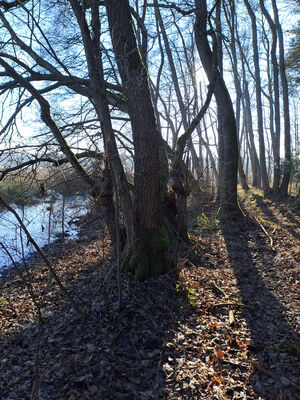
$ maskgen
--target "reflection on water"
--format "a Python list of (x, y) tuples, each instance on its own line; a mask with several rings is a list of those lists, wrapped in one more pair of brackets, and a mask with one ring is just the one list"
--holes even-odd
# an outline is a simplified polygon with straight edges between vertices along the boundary
[[(89, 203), (89, 198), (82, 196), (72, 196), (64, 200), (60, 198), (52, 202), (50, 198), (42, 202), (32, 205), (20, 206), (14, 205), (14, 208), (22, 219), (28, 230), (39, 246), (42, 247), (54, 241), (64, 233), (66, 238), (76, 238), (78, 231), (78, 227), (75, 223), (78, 217), (84, 215), (87, 211)], [(0, 240), (6, 247), (16, 262), (22, 261), (22, 251), (25, 257), (34, 250), (31, 244), (27, 242), (27, 237), (21, 230), (16, 219), (13, 214), (7, 211), (2, 211), (0, 214)], [(10, 260), (4, 250), (0, 248), (0, 274), (4, 267), (11, 264)]]

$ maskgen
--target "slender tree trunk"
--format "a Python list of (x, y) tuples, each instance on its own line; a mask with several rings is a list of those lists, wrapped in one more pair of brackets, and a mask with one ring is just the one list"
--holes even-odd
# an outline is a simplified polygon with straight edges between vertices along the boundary
[[(203, 138), (200, 131), (198, 134), (199, 136), (199, 142), (201, 142), (205, 149), (207, 154), (207, 160), (209, 160), (213, 171), (213, 175), (216, 183), (218, 182), (219, 176), (218, 178), (218, 173), (214, 157), (208, 143), (209, 143), (208, 136), (208, 132), (207, 130), (205, 118), (203, 118), (203, 124), (205, 136), (205, 141)], [(199, 85), (199, 91), (201, 103), (203, 104), (204, 102), (201, 83)], [(209, 178), (209, 166), (207, 161), (206, 164), (208, 175)]]
[[(93, 103), (100, 122), (104, 140), (104, 144), (109, 160), (109, 170), (114, 175), (114, 179), (118, 188), (122, 212), (125, 222), (127, 237), (127, 241), (129, 246), (133, 245), (133, 207), (128, 184), (125, 173), (119, 155), (112, 126), (109, 109), (103, 70), (102, 57), (100, 46), (100, 35), (101, 29), (99, 15), (99, 6), (96, 0), (91, 0), (92, 36), (91, 35), (85, 17), (85, 13), (80, 3), (76, 0), (70, 0), (71, 5), (80, 28), (88, 66), (89, 75), (91, 82), (91, 88), (93, 91)], [(106, 215), (110, 215), (111, 210), (109, 208)], [(115, 237), (112, 241), (117, 242)]]
[(267, 173), (265, 151), (264, 137), (263, 124), (262, 99), (261, 98), (261, 83), (260, 74), (259, 57), (257, 35), (256, 17), (252, 9), (248, 0), (244, 0), (244, 2), (251, 20), (252, 30), (253, 56), (254, 65), (255, 73), (255, 84), (257, 112), (257, 120), (259, 139), (259, 153), (261, 172), (262, 181), (263, 189), (265, 192), (269, 191), (269, 182)]
[(247, 78), (245, 65), (246, 63), (244, 51), (241, 45), (239, 37), (238, 31), (236, 30), (237, 41), (241, 58), (242, 76), (241, 90), (243, 94), (241, 99), (243, 107), (243, 123), (245, 131), (245, 140), (248, 146), (251, 164), (252, 176), (252, 186), (261, 188), (261, 171), (260, 164), (256, 149), (254, 137), (252, 116), (250, 95), (249, 90), (248, 78)]
[(275, 137), (273, 141), (274, 173), (273, 180), (273, 189), (276, 194), (279, 191), (280, 179), (280, 105), (279, 82), (279, 78), (278, 65), (276, 53), (277, 43), (277, 34), (275, 25), (270, 15), (264, 5), (264, 0), (259, 0), (261, 10), (267, 21), (271, 30), (272, 34), (271, 58), (273, 73), (274, 102), (275, 120)]
[[(218, 164), (218, 168), (219, 180), (217, 188), (217, 201), (221, 203), (222, 182), (224, 182), (224, 173), (225, 169), (224, 160), (224, 143), (223, 120), (223, 112), (225, 111), (218, 107), (217, 108), (218, 131), (217, 129), (218, 137), (218, 157), (219, 161)], [(222, 80), (223, 78), (223, 50), (222, 46), (221, 25), (221, 0), (216, 3), (216, 35), (212, 46), (216, 48), (212, 51), (215, 52), (216, 66), (220, 73)]]
[(236, 17), (235, 6), (234, 2), (230, 2), (230, 12), (229, 14), (225, 8), (225, 14), (230, 31), (231, 38), (230, 42), (231, 62), (234, 79), (234, 82), (236, 94), (236, 120), (237, 134), (239, 142), (239, 155), (238, 168), (240, 180), (243, 189), (247, 191), (249, 190), (246, 177), (244, 171), (243, 165), (241, 157), (241, 153), (240, 146), (241, 148), (241, 143), (239, 139), (240, 126), (241, 106), (242, 92), (241, 88), (240, 75), (238, 71), (238, 60), (236, 46), (236, 33), (235, 35), (236, 27), (236, 23), (235, 19)]
[[(280, 171), (278, 170), (278, 166), (280, 162), (279, 147), (279, 143), (276, 138), (277, 132), (274, 128), (274, 86), (272, 76), (272, 61), (270, 55), (270, 50), (269, 39), (263, 28), (264, 36), (264, 46), (266, 50), (267, 64), (268, 89), (269, 93), (267, 97), (269, 104), (269, 127), (271, 139), (273, 154), (274, 161), (273, 170), (273, 188), (276, 193), (279, 187), (280, 177)], [(270, 167), (270, 158), (269, 156), (268, 169), (269, 180), (271, 180)], [(277, 108), (277, 119), (279, 116)], [(276, 105), (279, 106), (279, 100)], [(278, 80), (278, 73), (277, 78)], [(278, 118), (277, 123), (278, 125)]]
[(284, 121), (284, 137), (285, 159), (283, 175), (280, 191), (282, 195), (286, 196), (288, 192), (288, 186), (290, 181), (291, 173), (291, 144), (290, 123), (289, 100), (289, 93), (285, 67), (284, 44), (283, 34), (281, 26), (279, 19), (278, 10), (276, 0), (272, 0), (273, 10), (274, 14), (275, 26), (277, 31), (279, 42), (279, 67), (281, 80), (282, 92), (283, 109)]
[[(182, 165), (183, 161), (181, 159), (180, 163), (172, 167), (173, 171), (172, 175), (173, 179), (173, 183), (172, 187), (177, 196), (178, 221), (178, 230), (181, 236), (186, 240), (188, 240), (187, 229), (187, 215), (186, 211), (187, 207), (187, 203), (188, 189), (185, 184), (187, 179)], [(180, 111), (184, 131), (188, 130), (188, 123), (186, 110), (179, 85), (176, 69), (167, 35), (159, 9), (157, 0), (154, 0), (156, 17), (160, 28), (169, 65), (172, 77), (172, 80), (174, 87)], [(194, 160), (198, 158), (191, 142), (190, 145), (192, 152), (192, 156)]]

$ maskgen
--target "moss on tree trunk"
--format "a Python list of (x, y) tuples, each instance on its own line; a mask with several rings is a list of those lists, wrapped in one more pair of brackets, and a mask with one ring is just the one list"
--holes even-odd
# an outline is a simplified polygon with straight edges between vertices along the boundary
[(170, 265), (166, 256), (170, 243), (170, 238), (167, 230), (163, 224), (148, 231), (140, 232), (139, 237), (133, 248), (128, 255), (124, 255), (122, 263), (122, 270), (128, 271), (129, 270), (133, 272), (135, 279), (143, 281), (151, 277), (155, 277), (170, 271)]

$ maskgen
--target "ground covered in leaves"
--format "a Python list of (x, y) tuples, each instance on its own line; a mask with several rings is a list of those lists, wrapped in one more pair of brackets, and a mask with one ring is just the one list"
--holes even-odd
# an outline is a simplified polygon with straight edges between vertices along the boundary
[(141, 283), (135, 282), (130, 275), (122, 275), (122, 309), (118, 309), (118, 295), (115, 266), (110, 254), (110, 243), (101, 230), (85, 233), (81, 239), (67, 242), (59, 253), (53, 252), (50, 259), (59, 277), (78, 306), (77, 312), (49, 277), (48, 269), (37, 261), (23, 270), (22, 276), (12, 272), (2, 279), (0, 301), (0, 398), (5, 400), (38, 399), (117, 399), (300, 399), (299, 293), (300, 285), (300, 215), (293, 204), (282, 203), (253, 192), (241, 195), (241, 207), (247, 217), (244, 221), (234, 221), (221, 229), (210, 205), (203, 204), (190, 229), (191, 246), (181, 249), (177, 272)]

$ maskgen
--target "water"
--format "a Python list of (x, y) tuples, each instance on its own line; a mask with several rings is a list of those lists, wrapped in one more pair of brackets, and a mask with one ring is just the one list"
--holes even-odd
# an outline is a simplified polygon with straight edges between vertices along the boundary
[[(82, 196), (74, 196), (64, 199), (60, 198), (54, 201), (49, 198), (38, 204), (22, 206), (12, 205), (17, 212), (35, 241), (41, 248), (61, 237), (64, 228), (65, 238), (75, 238), (78, 234), (78, 227), (75, 223), (78, 218), (87, 212), (89, 204), (89, 198)], [(29, 243), (25, 234), (21, 229), (15, 217), (11, 212), (5, 210), (0, 213), (0, 242), (2, 242), (10, 253), (15, 262), (22, 262), (22, 251), (25, 257), (34, 251), (32, 244)], [(0, 245), (0, 276), (2, 270), (12, 264), (5, 250)]]

